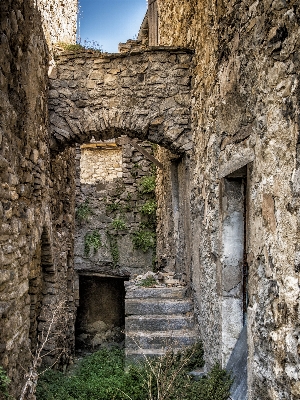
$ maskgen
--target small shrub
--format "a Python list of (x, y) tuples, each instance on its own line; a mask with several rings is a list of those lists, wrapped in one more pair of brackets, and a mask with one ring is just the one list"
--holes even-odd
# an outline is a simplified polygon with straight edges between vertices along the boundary
[(102, 246), (101, 237), (97, 229), (92, 232), (86, 234), (84, 240), (84, 252), (85, 256), (89, 256), (91, 248), (92, 249), (94, 250), (94, 253)]
[(123, 400), (127, 399), (138, 400), (225, 400), (229, 398), (232, 381), (228, 373), (221, 369), (217, 363), (208, 375), (198, 381), (193, 381), (188, 374), (192, 358), (194, 367), (203, 367), (203, 352), (201, 352), (202, 344), (200, 343), (184, 351), (177, 353), (169, 351), (164, 356), (151, 359), (146, 358), (140, 365), (132, 365), (124, 373), (124, 351), (117, 349), (103, 349), (83, 359), (71, 373), (65, 375), (61, 372), (50, 370), (40, 377), (37, 390), (37, 400)]
[(151, 248), (155, 248), (156, 244), (156, 234), (153, 232), (148, 230), (140, 229), (138, 231), (133, 234), (133, 244), (135, 249), (140, 249), (144, 252), (146, 252)]
[(141, 212), (146, 215), (151, 216), (152, 216), (156, 214), (157, 204), (155, 200), (153, 199), (149, 199), (151, 200), (147, 200), (145, 203), (141, 208)]
[(112, 225), (111, 223), (113, 229), (118, 230), (124, 230), (128, 229), (126, 224), (124, 220), (117, 218), (112, 221)]
[(76, 218), (81, 222), (88, 220), (88, 219), (91, 214), (91, 208), (90, 208), (88, 200), (86, 200), (86, 201), (82, 203), (77, 207), (76, 212)]
[(139, 192), (142, 194), (152, 193), (155, 191), (156, 183), (156, 177), (153, 175), (149, 176), (142, 177), (139, 183)]
[(228, 372), (222, 369), (220, 365), (217, 362), (207, 376), (198, 381), (194, 387), (191, 396), (198, 394), (200, 400), (227, 400), (230, 395), (230, 388), (233, 382), (233, 380)]
[(141, 281), (138, 285), (144, 287), (152, 287), (157, 284), (157, 283), (154, 277), (152, 276), (148, 276), (148, 277), (142, 280)]

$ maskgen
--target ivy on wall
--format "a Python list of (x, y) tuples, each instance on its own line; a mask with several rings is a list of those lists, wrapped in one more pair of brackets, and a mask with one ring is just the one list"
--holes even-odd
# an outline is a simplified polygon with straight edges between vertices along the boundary
[(85, 256), (89, 256), (91, 250), (93, 249), (94, 251), (94, 253), (96, 253), (102, 245), (101, 238), (100, 234), (98, 230), (95, 230), (91, 232), (86, 234), (84, 240), (84, 252)]

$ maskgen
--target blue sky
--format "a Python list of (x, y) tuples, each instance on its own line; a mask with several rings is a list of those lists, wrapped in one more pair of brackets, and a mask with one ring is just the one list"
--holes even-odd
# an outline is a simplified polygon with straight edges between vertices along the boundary
[(81, 45), (87, 39), (90, 41), (95, 41), (102, 46), (103, 51), (112, 52), (118, 52), (118, 42), (124, 42), (129, 39), (133, 39), (138, 32), (147, 8), (147, 0), (79, 0), (80, 4), (80, 31)]

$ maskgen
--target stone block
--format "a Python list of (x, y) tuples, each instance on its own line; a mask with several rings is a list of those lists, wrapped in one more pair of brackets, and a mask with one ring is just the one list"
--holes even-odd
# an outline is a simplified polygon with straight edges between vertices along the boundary
[(127, 349), (131, 349), (135, 350), (140, 349), (165, 349), (182, 348), (193, 345), (197, 341), (197, 337), (196, 333), (192, 332), (185, 333), (181, 331), (177, 332), (175, 331), (167, 333), (165, 332), (138, 332), (126, 332), (125, 345)]
[(189, 313), (193, 311), (193, 303), (189, 300), (179, 300), (175, 301), (162, 299), (159, 301), (156, 299), (127, 299), (125, 303), (125, 314), (128, 315), (146, 315), (144, 314), (150, 315), (154, 314), (163, 315), (167, 315), (180, 313), (181, 314), (185, 314)]
[(186, 287), (175, 287), (169, 288), (165, 287), (159, 288), (146, 288), (135, 286), (131, 287), (130, 285), (126, 287), (126, 299), (146, 299), (150, 298), (161, 299), (185, 299), (187, 290)]
[(125, 330), (129, 332), (138, 331), (166, 331), (185, 330), (189, 330), (194, 328), (194, 316), (189, 316), (173, 315), (167, 316), (163, 315), (163, 316), (158, 315), (148, 316), (130, 316), (126, 317), (125, 324)]

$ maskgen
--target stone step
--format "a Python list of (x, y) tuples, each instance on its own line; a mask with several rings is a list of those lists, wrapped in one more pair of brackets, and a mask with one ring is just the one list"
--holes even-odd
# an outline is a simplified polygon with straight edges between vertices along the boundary
[(129, 284), (126, 288), (126, 299), (135, 298), (153, 298), (160, 299), (158, 298), (165, 299), (183, 299), (186, 297), (187, 287), (173, 287), (167, 288), (169, 287), (157, 288), (148, 288), (138, 287), (134, 285), (129, 287)]
[(147, 316), (135, 315), (131, 315), (126, 318), (125, 325), (125, 331), (170, 331), (184, 329), (193, 329), (194, 325), (194, 317), (188, 315), (184, 316), (180, 315), (151, 315)]
[(191, 300), (187, 299), (171, 300), (153, 299), (126, 299), (125, 304), (125, 316), (134, 315), (168, 315), (177, 314), (181, 315), (191, 313), (193, 312), (193, 304)]
[(181, 331), (165, 332), (126, 332), (125, 347), (127, 349), (141, 349), (143, 352), (146, 349), (153, 349), (151, 350), (174, 348), (183, 348), (187, 346), (193, 345), (198, 339), (198, 333), (194, 330), (190, 330), (186, 331), (180, 330)]
[[(132, 364), (136, 364), (138, 362), (143, 362), (150, 359), (154, 357), (159, 357), (164, 355), (166, 351), (166, 349), (141, 349), (137, 348), (139, 349), (125, 349), (126, 363), (128, 365)], [(177, 348), (172, 348), (175, 353), (182, 350), (183, 349)]]

